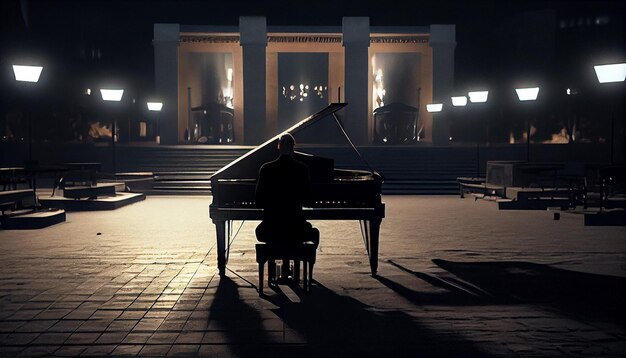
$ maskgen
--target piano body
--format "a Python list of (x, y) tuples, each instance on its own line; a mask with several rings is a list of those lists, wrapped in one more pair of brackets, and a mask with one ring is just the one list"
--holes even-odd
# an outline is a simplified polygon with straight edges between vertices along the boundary
[[(309, 165), (314, 203), (311, 208), (303, 208), (307, 220), (359, 220), (364, 241), (369, 257), (372, 276), (376, 274), (378, 261), (379, 231), (386, 205), (381, 201), (382, 176), (374, 171), (335, 169), (333, 159), (315, 156), (295, 151), (294, 155), (296, 159)], [(262, 220), (262, 209), (257, 208), (254, 203), (256, 183), (260, 168), (264, 163), (278, 158), (277, 142), (279, 134), (216, 172), (211, 178), (211, 183), (213, 200), (209, 207), (209, 216), (216, 227), (218, 266), (219, 272), (222, 277), (225, 273), (233, 220)], [(297, 138), (297, 132), (317, 121), (332, 115), (345, 134), (335, 113), (346, 105), (345, 103), (333, 103), (286, 130)], [(321, 241), (325, 240), (322, 233)]]

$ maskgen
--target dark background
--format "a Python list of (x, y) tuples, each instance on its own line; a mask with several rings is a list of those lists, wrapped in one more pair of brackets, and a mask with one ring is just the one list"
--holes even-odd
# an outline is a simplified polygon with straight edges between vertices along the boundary
[[(563, 100), (564, 88), (574, 88), (590, 102), (597, 101), (605, 95), (598, 88), (592, 64), (624, 61), (624, 3), (620, 1), (394, 1), (259, 1), (185, 1), (181, 0), (139, 1), (10, 1), (1, 2), (2, 100), (3, 115), (28, 101), (16, 88), (10, 64), (17, 60), (31, 60), (43, 63), (45, 67), (37, 90), (46, 95), (37, 97), (40, 107), (68, 108), (80, 104), (89, 107), (83, 92), (85, 88), (95, 89), (107, 84), (124, 86), (130, 98), (142, 101), (154, 91), (154, 66), (152, 40), (154, 23), (176, 23), (192, 25), (238, 25), (238, 17), (244, 15), (262, 15), (267, 17), (268, 26), (291, 25), (318, 25), (341, 26), (343, 16), (370, 16), (370, 26), (424, 26), (432, 24), (456, 24), (455, 88), (462, 93), (472, 88), (483, 87), (490, 89), (490, 100), (497, 98), (500, 111), (516, 101), (512, 87), (540, 82), (542, 99), (553, 104)], [(505, 121), (493, 125), (508, 127)]]

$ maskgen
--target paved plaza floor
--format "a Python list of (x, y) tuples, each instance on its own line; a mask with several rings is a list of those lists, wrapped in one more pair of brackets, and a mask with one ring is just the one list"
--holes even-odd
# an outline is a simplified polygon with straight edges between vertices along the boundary
[(45, 229), (26, 231), (0, 230), (0, 356), (81, 356), (336, 357), (626, 357), (626, 227), (584, 227), (582, 214), (565, 213), (556, 221), (551, 211), (499, 211), (495, 202), (450, 196), (385, 196), (386, 215), (381, 228), (378, 276), (372, 277), (357, 221), (314, 221), (321, 233), (312, 294), (304, 294), (296, 287), (280, 286), (274, 290), (266, 288), (267, 297), (259, 299), (254, 230), (256, 222), (235, 223), (226, 277), (217, 274), (215, 228), (208, 218), (209, 197), (150, 196), (144, 201), (112, 211), (68, 213), (66, 222)]

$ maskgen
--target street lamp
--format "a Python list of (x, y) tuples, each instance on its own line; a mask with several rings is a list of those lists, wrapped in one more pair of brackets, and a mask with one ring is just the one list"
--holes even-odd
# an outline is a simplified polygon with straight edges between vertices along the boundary
[[(595, 64), (594, 69), (599, 83), (609, 83), (624, 82), (626, 79), (626, 63), (618, 63), (614, 64), (596, 65)], [(614, 104), (611, 100), (611, 117), (610, 140), (610, 152), (611, 164), (613, 164), (614, 158)]]
[(518, 99), (521, 101), (533, 101), (537, 99), (539, 91), (539, 87), (533, 87), (529, 88), (519, 88), (515, 89), (517, 93)]
[[(467, 97), (471, 103), (483, 103), (487, 102), (489, 92), (486, 90), (481, 90), (477, 91), (469, 91)], [(478, 137), (476, 140), (476, 177), (479, 178), (480, 176), (480, 145)], [(488, 143), (488, 130), (489, 126), (487, 124), (485, 131), (486, 131), (485, 140)]]
[(482, 103), (487, 102), (488, 96), (488, 91), (484, 90), (486, 91), (472, 91), (468, 92), (469, 99), (471, 103)]
[(147, 102), (147, 106), (149, 111), (153, 111), (157, 112), (156, 115), (156, 143), (160, 145), (160, 136), (159, 119), (158, 114), (161, 110), (163, 106), (163, 102)]
[[(122, 98), (124, 91), (123, 89), (100, 89), (103, 101), (112, 102), (120, 102)], [(113, 176), (116, 172), (116, 156), (115, 143), (117, 138), (116, 131), (116, 120), (117, 119), (113, 118), (112, 123), (112, 132), (111, 136), (113, 169)]]
[(16, 81), (25, 82), (30, 82), (37, 83), (43, 69), (43, 66), (21, 65), (12, 65)]
[[(12, 66), (16, 82), (38, 83), (41, 73), (43, 69), (43, 66), (33, 65), (16, 65), (12, 65)], [(32, 160), (32, 120), (31, 115), (26, 112), (26, 109), (23, 113), (27, 116), (28, 126), (28, 157), (29, 161)]]
[[(36, 175), (36, 168), (32, 167), (34, 163), (32, 161), (32, 117), (27, 110), (28, 104), (24, 108), (24, 116), (27, 117), (28, 125), (28, 165), (24, 168), (34, 171), (30, 174), (31, 178), (31, 184), (33, 192), (33, 210), (37, 212), (38, 205)], [(14, 65), (12, 66), (16, 82), (36, 83), (38, 82), (44, 66), (34, 65)]]
[[(530, 87), (526, 88), (519, 88), (515, 89), (519, 100), (523, 102), (526, 101), (534, 101), (537, 99), (539, 91), (539, 87)], [(530, 119), (527, 119), (527, 123), (526, 154), (526, 158), (527, 162), (530, 162), (530, 146), (531, 124)]]
[(121, 101), (124, 91), (123, 89), (100, 89), (103, 101), (112, 101), (117, 102)]
[(452, 105), (456, 107), (463, 107), (467, 105), (467, 97), (465, 96), (453, 96), (452, 98), (451, 96)]
[(600, 83), (624, 82), (626, 78), (626, 63), (616, 63), (618, 64), (595, 65), (594, 68), (597, 78)]
[(441, 103), (435, 103), (431, 104), (427, 104), (426, 106), (427, 112), (432, 113), (436, 113), (441, 112), (443, 108), (443, 104)]

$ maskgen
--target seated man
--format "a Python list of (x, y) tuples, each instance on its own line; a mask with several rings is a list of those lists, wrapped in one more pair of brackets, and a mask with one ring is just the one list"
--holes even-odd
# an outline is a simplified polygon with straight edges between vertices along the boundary
[(273, 243), (283, 243), (311, 241), (319, 245), (319, 231), (305, 220), (302, 209), (304, 205), (309, 203), (311, 196), (309, 169), (305, 164), (295, 160), (293, 156), (295, 142), (294, 137), (287, 133), (281, 136), (278, 143), (279, 156), (276, 160), (266, 163), (261, 167), (256, 189), (256, 205), (263, 209), (263, 219), (256, 229), (257, 239), (262, 242)]

